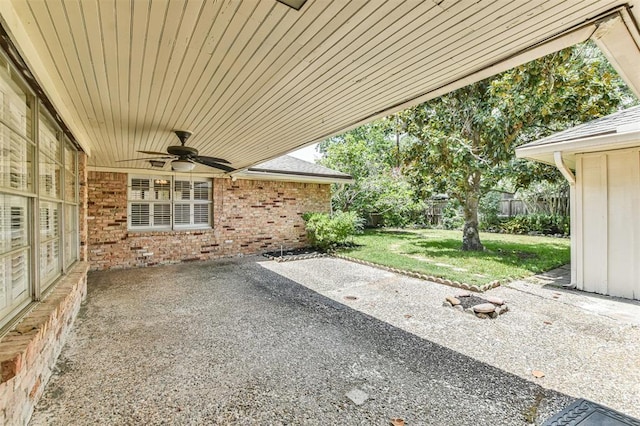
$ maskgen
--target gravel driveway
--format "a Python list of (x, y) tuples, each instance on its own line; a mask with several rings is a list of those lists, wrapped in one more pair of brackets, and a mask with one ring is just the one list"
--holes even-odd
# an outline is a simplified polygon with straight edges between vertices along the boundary
[[(618, 381), (619, 392), (636, 392), (630, 397), (620, 393), (617, 404), (610, 402), (608, 385), (597, 400), (634, 416), (639, 408), (628, 403), (638, 396), (638, 328), (617, 323), (605, 317), (579, 316), (565, 306), (544, 314), (554, 323), (544, 326), (540, 309), (530, 303), (545, 299), (519, 290), (500, 289), (495, 293), (509, 299), (512, 311), (495, 320), (480, 320), (441, 306), (442, 300), (453, 289), (336, 259), (315, 259), (279, 264), (258, 258), (239, 259), (94, 273), (89, 275), (89, 294), (30, 424), (37, 425), (151, 424), (388, 425), (391, 418), (403, 418), (407, 425), (467, 425), (484, 424), (521, 425), (544, 420), (579, 396), (590, 397), (585, 390), (602, 386), (597, 380)], [(574, 345), (560, 340), (577, 332), (576, 346), (588, 342), (592, 349), (560, 354)], [(626, 363), (635, 362), (635, 371), (626, 370), (627, 378), (617, 376)], [(529, 375), (534, 367), (548, 374), (537, 381)], [(577, 382), (591, 382), (590, 386), (572, 387)], [(609, 356), (608, 365), (597, 364)], [(357, 300), (346, 300), (343, 296), (356, 296)]]

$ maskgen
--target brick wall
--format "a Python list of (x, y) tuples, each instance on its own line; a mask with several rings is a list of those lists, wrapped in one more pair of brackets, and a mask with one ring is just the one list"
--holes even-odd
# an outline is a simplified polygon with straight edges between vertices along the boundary
[(247, 180), (215, 179), (213, 186), (213, 203), (214, 221), (212, 229), (184, 231), (144, 232), (127, 230), (127, 174), (123, 173), (90, 171), (88, 175), (88, 256), (92, 269), (125, 268), (197, 260), (203, 260), (233, 255), (258, 253), (281, 248), (294, 248), (306, 245), (306, 234), (301, 214), (308, 211), (328, 212), (330, 208), (330, 185), (305, 183)]
[(86, 295), (87, 285), (86, 278), (88, 263), (78, 261), (59, 281), (45, 299), (37, 304), (30, 313), (0, 340), (0, 425), (26, 425), (38, 401), (51, 374), (58, 356), (65, 342), (68, 333)]

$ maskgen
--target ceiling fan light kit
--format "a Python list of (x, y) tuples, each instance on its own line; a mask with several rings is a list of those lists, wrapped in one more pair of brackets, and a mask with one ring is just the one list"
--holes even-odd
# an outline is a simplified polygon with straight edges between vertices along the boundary
[(180, 159), (179, 159), (172, 161), (171, 166), (173, 171), (180, 172), (188, 172), (192, 170), (195, 166), (196, 165), (192, 162), (187, 160)]

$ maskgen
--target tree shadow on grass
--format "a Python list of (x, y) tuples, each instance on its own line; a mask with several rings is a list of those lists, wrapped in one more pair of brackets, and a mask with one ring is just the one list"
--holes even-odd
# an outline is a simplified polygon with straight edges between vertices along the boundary
[(540, 272), (539, 264), (546, 265), (545, 260), (558, 259), (558, 262), (552, 263), (550, 267), (558, 266), (567, 262), (562, 260), (567, 248), (557, 248), (544, 244), (527, 244), (486, 242), (484, 251), (463, 251), (460, 247), (460, 241), (453, 239), (440, 239), (438, 240), (428, 240), (416, 241), (411, 243), (415, 250), (404, 248), (405, 253), (413, 255), (422, 255), (437, 259), (484, 259), (512, 266), (518, 266), (534, 272)]

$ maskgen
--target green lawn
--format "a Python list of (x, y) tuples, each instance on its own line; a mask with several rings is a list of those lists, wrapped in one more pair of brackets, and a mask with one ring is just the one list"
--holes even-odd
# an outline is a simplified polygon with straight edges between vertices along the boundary
[(466, 283), (473, 285), (482, 285), (495, 280), (503, 280), (507, 278), (520, 278), (546, 271), (570, 262), (570, 241), (566, 239), (500, 234), (481, 233), (480, 238), (486, 249), (484, 252), (465, 252), (461, 250), (462, 231), (432, 230), (388, 230), (368, 230), (354, 238), (356, 247), (343, 249), (338, 252), (343, 255), (387, 266)]

